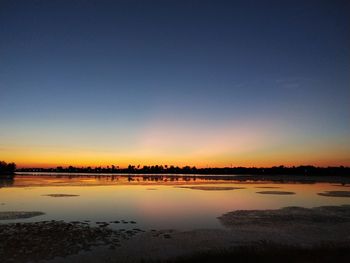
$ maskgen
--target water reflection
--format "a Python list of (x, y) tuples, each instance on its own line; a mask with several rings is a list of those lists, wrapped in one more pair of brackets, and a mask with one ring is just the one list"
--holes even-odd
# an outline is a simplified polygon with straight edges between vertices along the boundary
[[(291, 182), (286, 183), (250, 180), (237, 180), (236, 176), (230, 179), (217, 177), (209, 178), (194, 176), (179, 176), (157, 175), (131, 176), (119, 175), (113, 176), (99, 175), (89, 176), (83, 175), (67, 176), (61, 175), (51, 175), (24, 175), (18, 176), (13, 180), (2, 180), (0, 192), (0, 203), (5, 204), (0, 207), (0, 211), (43, 211), (45, 215), (32, 218), (18, 220), (23, 222), (49, 220), (81, 221), (86, 220), (91, 222), (124, 220), (137, 222), (138, 226), (147, 229), (182, 229), (219, 228), (223, 227), (217, 219), (217, 217), (227, 212), (235, 210), (258, 209), (276, 209), (287, 206), (315, 207), (316, 206), (349, 204), (349, 198), (339, 197), (329, 197), (318, 195), (319, 192), (349, 190), (345, 185), (330, 183), (315, 183), (311, 184)], [(276, 188), (280, 191), (294, 192), (296, 195), (259, 195), (260, 188)], [(73, 194), (75, 197), (65, 197)]]
[(14, 182), (14, 177), (1, 178), (0, 176), (0, 188), (4, 187), (8, 187), (13, 186)]

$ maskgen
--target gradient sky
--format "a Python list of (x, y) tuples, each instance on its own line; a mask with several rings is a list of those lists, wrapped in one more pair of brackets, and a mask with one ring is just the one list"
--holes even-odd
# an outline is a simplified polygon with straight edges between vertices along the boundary
[(158, 1), (63, 1), (0, 0), (0, 160), (16, 162), (20, 167), (68, 165), (141, 165), (163, 164), (207, 166), (257, 166), (313, 164), (321, 166), (350, 164), (350, 2), (333, 0), (253, 1), (179, 1), (168, 0)]

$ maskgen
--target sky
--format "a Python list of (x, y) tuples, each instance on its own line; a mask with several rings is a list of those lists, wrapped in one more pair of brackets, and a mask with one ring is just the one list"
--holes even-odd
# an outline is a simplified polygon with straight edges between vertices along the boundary
[(173, 0), (151, 1), (138, 0), (110, 1), (0, 0), (0, 160), (17, 163), (18, 167), (55, 167), (59, 165), (92, 166), (118, 165), (125, 168), (128, 164), (141, 165), (161, 164), (202, 167), (296, 165), (310, 164), (319, 166), (350, 165), (350, 2), (333, 0), (253, 1), (211, 1)]

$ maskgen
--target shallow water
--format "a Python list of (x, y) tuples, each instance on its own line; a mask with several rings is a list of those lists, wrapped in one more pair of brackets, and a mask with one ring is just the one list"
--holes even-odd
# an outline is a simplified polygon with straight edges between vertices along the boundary
[[(46, 214), (28, 219), (2, 220), (0, 223), (15, 222), (31, 222), (47, 220), (54, 220), (77, 221), (90, 220), (93, 224), (98, 221), (133, 220), (138, 224), (111, 224), (110, 226), (116, 228), (169, 229), (185, 230), (207, 228), (224, 228), (216, 218), (228, 211), (254, 209), (276, 209), (288, 206), (314, 207), (318, 206), (350, 204), (350, 198), (342, 197), (330, 197), (318, 195), (318, 193), (328, 191), (348, 191), (349, 187), (331, 183), (317, 183), (313, 184), (299, 183), (285, 183), (242, 181), (229, 180), (191, 178), (187, 176), (162, 176), (152, 177), (148, 175), (131, 177), (123, 176), (91, 176), (83, 175), (65, 176), (53, 174), (49, 175), (19, 175), (12, 181), (4, 181), (0, 186), (0, 211), (41, 211)], [(260, 191), (270, 190), (294, 192), (294, 195), (273, 195), (256, 193)], [(77, 196), (59, 196), (61, 195), (79, 195)], [(49, 195), (60, 195), (56, 198)]]

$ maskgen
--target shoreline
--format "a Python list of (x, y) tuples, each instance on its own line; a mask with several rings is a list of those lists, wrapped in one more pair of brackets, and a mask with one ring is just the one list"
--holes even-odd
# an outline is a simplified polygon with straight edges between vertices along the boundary
[(188, 231), (164, 230), (120, 229), (116, 230), (109, 228), (107, 222), (100, 222), (99, 226), (91, 226), (85, 222), (44, 221), (33, 223), (18, 223), (0, 224), (0, 237), (2, 241), (0, 248), (0, 257), (6, 260), (2, 262), (26, 262), (32, 260), (50, 263), (62, 263), (85, 262), (89, 263), (102, 262), (110, 263), (115, 262), (139, 262), (143, 260), (151, 262), (176, 261), (180, 262), (192, 257), (199, 257), (206, 253), (221, 255), (233, 255), (249, 249), (255, 249), (261, 247), (267, 251), (275, 249), (287, 254), (292, 250), (317, 250), (323, 245), (336, 251), (346, 246), (349, 252), (350, 246), (350, 205), (310, 208), (292, 207), (273, 210), (238, 210), (219, 216), (219, 220), (228, 227), (224, 229), (196, 229)]

